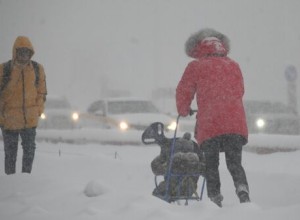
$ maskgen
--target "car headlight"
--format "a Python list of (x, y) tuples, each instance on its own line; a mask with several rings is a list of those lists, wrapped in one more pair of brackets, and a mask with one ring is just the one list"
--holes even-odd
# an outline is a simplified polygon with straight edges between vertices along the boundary
[(178, 124), (174, 121), (172, 122), (167, 126), (168, 130), (170, 130), (174, 131), (176, 129), (177, 125)]
[(43, 112), (40, 116), (41, 119), (45, 120), (46, 118), (46, 114), (44, 113)]
[(75, 111), (72, 115), (72, 117), (73, 121), (77, 121), (79, 118), (79, 114), (76, 112)]
[(263, 129), (265, 127), (266, 123), (264, 119), (260, 118), (258, 118), (255, 123), (256, 123), (256, 127), (260, 129)]
[(127, 130), (129, 127), (128, 123), (124, 121), (121, 121), (119, 124), (119, 128), (122, 130)]

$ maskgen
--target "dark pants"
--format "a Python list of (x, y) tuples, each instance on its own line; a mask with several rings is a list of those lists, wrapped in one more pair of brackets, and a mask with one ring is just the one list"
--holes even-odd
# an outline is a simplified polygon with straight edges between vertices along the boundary
[(21, 136), (21, 140), (22, 140), (21, 144), (23, 148), (22, 168), (22, 172), (27, 173), (31, 173), (33, 161), (34, 159), (36, 145), (35, 142), (36, 132), (36, 128), (30, 128), (18, 130), (6, 130), (2, 128), (2, 132), (4, 144), (5, 158), (5, 173), (8, 174), (14, 174), (16, 171), (16, 164), (18, 147), (18, 143), (19, 135)]
[(206, 171), (207, 189), (208, 197), (211, 198), (221, 194), (220, 189), (221, 185), (220, 180), (219, 169), (218, 171), (219, 163), (219, 152), (225, 152), (226, 164), (229, 171), (233, 179), (234, 185), (236, 189), (237, 194), (241, 191), (249, 192), (248, 182), (243, 168), (241, 163), (242, 159), (242, 147), (245, 143), (245, 139), (239, 135), (231, 134), (229, 135), (222, 135), (208, 140), (201, 144), (201, 148), (203, 149), (205, 155), (206, 163)]

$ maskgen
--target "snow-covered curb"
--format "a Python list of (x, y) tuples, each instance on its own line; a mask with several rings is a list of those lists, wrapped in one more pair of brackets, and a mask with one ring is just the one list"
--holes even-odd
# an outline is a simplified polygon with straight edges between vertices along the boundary
[[(93, 143), (105, 145), (133, 145), (144, 146), (141, 140), (142, 131), (128, 131), (124, 132), (116, 130), (85, 128), (81, 129), (67, 130), (47, 130), (39, 129), (37, 132), (37, 141), (40, 142), (65, 143), (76, 144), (84, 144)], [(255, 134), (250, 134), (248, 143), (243, 149), (250, 152), (261, 153), (286, 152), (300, 150), (300, 136), (286, 135), (277, 135)], [(170, 138), (173, 137), (173, 133), (166, 133), (165, 135)], [(177, 135), (179, 137), (183, 135), (179, 131)]]
[(256, 134), (251, 134), (253, 135), (249, 135), (249, 141), (247, 145), (243, 148), (247, 151), (261, 154), (277, 152), (288, 152), (293, 151), (300, 150), (300, 136), (292, 135), (276, 135)]
[[(95, 143), (103, 144), (124, 145), (138, 145), (145, 146), (141, 141), (141, 137), (142, 131), (128, 131), (124, 132), (116, 130), (97, 129), (83, 128), (85, 129), (65, 130), (38, 130), (37, 139), (38, 141), (61, 142), (72, 143), (76, 144)], [(256, 134), (250, 134), (248, 143), (243, 149), (250, 152), (261, 153), (286, 152), (291, 151), (300, 150), (300, 136), (288, 135), (278, 135)], [(173, 137), (173, 133), (167, 133), (166, 136), (169, 137)], [(177, 136), (183, 135), (179, 132)]]

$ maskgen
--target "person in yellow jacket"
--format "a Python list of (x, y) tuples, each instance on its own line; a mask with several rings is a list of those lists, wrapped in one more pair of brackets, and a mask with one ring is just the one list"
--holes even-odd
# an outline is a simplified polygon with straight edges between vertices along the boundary
[(43, 112), (47, 93), (46, 84), (46, 79), (43, 66), (31, 59), (34, 54), (34, 49), (28, 37), (22, 36), (17, 37), (13, 46), (13, 56), (11, 61), (0, 64), (0, 124), (4, 143), (5, 159), (5, 174), (12, 174), (16, 172), (16, 165), (18, 146), (18, 140), (20, 135), (22, 141), (21, 144), (23, 148), (22, 168), (22, 172), (27, 173), (31, 173), (34, 157), (36, 145), (35, 143), (36, 133), (36, 128), (38, 124), (39, 117)]

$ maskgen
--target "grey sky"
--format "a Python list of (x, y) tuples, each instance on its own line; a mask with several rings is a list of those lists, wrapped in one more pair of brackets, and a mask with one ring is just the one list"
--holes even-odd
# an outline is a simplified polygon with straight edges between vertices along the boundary
[(85, 108), (87, 104), (101, 96), (104, 88), (130, 90), (133, 95), (150, 97), (152, 89), (159, 87), (171, 87), (175, 88), (186, 65), (191, 60), (184, 54), (184, 44), (187, 38), (193, 33), (204, 27), (212, 27), (226, 34), (231, 39), (231, 51), (229, 55), (239, 63), (244, 74), (246, 93), (245, 97), (249, 99), (266, 99), (286, 101), (286, 83), (283, 73), (287, 64), (293, 64), (300, 71), (300, 31), (298, 23), (300, 19), (300, 1), (295, 0), (145, 0), (12, 0), (0, 0), (0, 63), (11, 58), (13, 42), (18, 35), (26, 35), (31, 39), (36, 51), (34, 59), (44, 64), (47, 76), (49, 94), (64, 95), (71, 99), (72, 103), (81, 108)]

